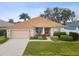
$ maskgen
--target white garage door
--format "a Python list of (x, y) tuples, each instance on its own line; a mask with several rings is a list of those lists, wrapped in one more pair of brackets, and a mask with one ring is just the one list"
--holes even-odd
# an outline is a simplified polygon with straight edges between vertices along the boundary
[(24, 39), (29, 38), (29, 31), (27, 30), (12, 30), (11, 34), (13, 35), (11, 35), (12, 39)]

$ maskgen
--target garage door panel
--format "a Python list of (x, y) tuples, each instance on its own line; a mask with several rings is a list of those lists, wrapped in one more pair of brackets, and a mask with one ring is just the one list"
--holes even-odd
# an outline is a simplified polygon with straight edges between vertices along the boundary
[(12, 33), (12, 39), (24, 39), (28, 38), (29, 34), (29, 31), (27, 30), (13, 30)]

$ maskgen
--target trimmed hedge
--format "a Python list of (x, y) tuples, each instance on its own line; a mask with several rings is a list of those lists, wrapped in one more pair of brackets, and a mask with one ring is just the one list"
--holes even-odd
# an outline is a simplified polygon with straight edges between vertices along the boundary
[(52, 36), (49, 38), (54, 39), (59, 39), (58, 36)]
[(69, 32), (69, 35), (72, 36), (74, 41), (77, 41), (79, 38), (79, 34), (74, 32)]
[(73, 41), (73, 37), (68, 35), (61, 35), (60, 38), (60, 40), (67, 41)]
[(53, 32), (55, 33), (52, 35), (57, 36), (60, 38), (61, 35), (66, 35), (66, 32)]
[(36, 36), (29, 38), (32, 39), (41, 39), (39, 40), (43, 39), (46, 40), (46, 36), (44, 35), (34, 35)]

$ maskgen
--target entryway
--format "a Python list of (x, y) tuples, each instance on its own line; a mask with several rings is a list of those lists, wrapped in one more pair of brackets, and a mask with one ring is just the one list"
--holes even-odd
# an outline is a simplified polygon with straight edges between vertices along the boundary
[(45, 34), (46, 36), (50, 36), (50, 28), (44, 28), (45, 30)]

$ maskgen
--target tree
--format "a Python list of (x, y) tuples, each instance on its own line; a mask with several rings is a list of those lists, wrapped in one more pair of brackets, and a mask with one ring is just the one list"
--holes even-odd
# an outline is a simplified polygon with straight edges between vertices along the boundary
[(74, 11), (73, 10), (71, 17), (72, 16), (71, 18), (73, 21), (76, 16)]
[(19, 19), (25, 19), (23, 20), (30, 19), (30, 17), (27, 13), (23, 13), (19, 15)]
[(42, 15), (44, 17), (52, 20), (60, 23), (63, 22), (64, 26), (65, 24), (68, 20), (73, 20), (75, 16), (75, 12), (70, 10), (71, 9), (65, 8), (60, 8), (56, 7), (54, 8), (47, 8), (44, 12), (44, 14), (39, 15), (41, 16)]
[(14, 20), (13, 19), (9, 19), (9, 23), (14, 23)]
[(44, 14), (40, 14), (41, 17), (44, 17)]

